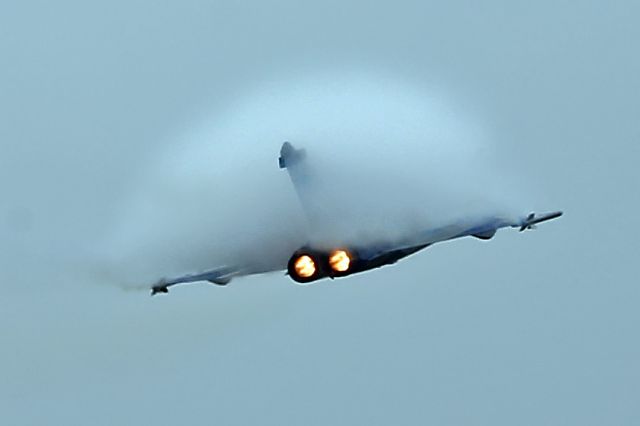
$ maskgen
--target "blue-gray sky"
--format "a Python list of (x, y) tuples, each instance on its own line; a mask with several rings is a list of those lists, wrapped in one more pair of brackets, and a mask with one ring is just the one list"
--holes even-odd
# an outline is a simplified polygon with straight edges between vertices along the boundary
[[(637, 424), (640, 419), (640, 345), (637, 338), (640, 295), (633, 265), (638, 252), (637, 232), (640, 83), (638, 8), (633, 2), (447, 2), (397, 2), (373, 5), (368, 2), (178, 2), (160, 5), (143, 1), (95, 4), (68, 1), (8, 3), (0, 7), (0, 267), (4, 275), (0, 300), (0, 416), (7, 424), (211, 424), (526, 424)], [(90, 249), (107, 233), (136, 184), (145, 179), (146, 165), (166, 152), (176, 152), (193, 123), (221, 122), (266, 81), (297, 81), (315, 73), (358, 69), (445, 94), (484, 127), (505, 174), (531, 193), (531, 207), (566, 210), (566, 217), (527, 234), (505, 231), (488, 243), (468, 239), (436, 246), (395, 266), (334, 283), (300, 288), (279, 274), (242, 279), (223, 289), (201, 285), (177, 290), (159, 299), (87, 278), (85, 267), (70, 268), (79, 258), (96, 259)]]

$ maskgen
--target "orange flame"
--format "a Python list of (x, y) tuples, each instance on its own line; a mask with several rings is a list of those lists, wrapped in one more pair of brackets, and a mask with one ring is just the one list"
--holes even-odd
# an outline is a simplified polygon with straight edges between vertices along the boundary
[(351, 259), (348, 253), (344, 250), (336, 250), (331, 253), (329, 258), (329, 262), (330, 266), (334, 271), (339, 272), (344, 272), (348, 271), (351, 263)]
[(314, 260), (310, 256), (306, 255), (302, 255), (295, 260), (294, 267), (295, 271), (298, 276), (304, 278), (309, 278), (315, 274), (316, 270), (316, 266)]

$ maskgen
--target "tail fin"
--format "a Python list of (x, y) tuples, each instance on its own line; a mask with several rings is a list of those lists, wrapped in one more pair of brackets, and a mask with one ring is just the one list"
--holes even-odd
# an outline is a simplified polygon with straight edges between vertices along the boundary
[(305, 149), (297, 149), (289, 142), (284, 142), (280, 151), (279, 163), (279, 167), (287, 170), (301, 205), (309, 223), (313, 227), (317, 227), (322, 219), (326, 214), (322, 200), (322, 196), (318, 190), (318, 182), (313, 183), (317, 176), (314, 176), (313, 169), (307, 160), (307, 155)]
[(293, 168), (295, 169), (297, 164), (301, 163), (305, 159), (306, 155), (306, 151), (303, 149), (295, 149), (290, 142), (284, 142), (280, 151), (279, 163), (279, 167), (282, 169), (286, 168), (290, 170)]

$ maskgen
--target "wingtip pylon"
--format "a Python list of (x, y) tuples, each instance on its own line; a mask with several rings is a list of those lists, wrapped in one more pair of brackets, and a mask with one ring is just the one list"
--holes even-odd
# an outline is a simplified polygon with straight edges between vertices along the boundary
[(166, 294), (169, 292), (168, 287), (168, 285), (161, 283), (156, 285), (151, 288), (151, 296), (153, 296), (160, 293)]

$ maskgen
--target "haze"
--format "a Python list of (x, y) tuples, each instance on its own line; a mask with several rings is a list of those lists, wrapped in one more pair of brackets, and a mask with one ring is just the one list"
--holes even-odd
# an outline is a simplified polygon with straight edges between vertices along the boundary
[[(0, 269), (3, 274), (0, 301), (0, 418), (3, 424), (337, 424), (636, 425), (639, 420), (640, 347), (637, 337), (639, 294), (634, 266), (637, 253), (639, 99), (638, 8), (634, 2), (431, 4), (423, 2), (337, 3), (188, 1), (161, 5), (140, 1), (103, 4), (15, 2), (0, 12)], [(392, 234), (429, 222), (486, 209), (514, 213), (562, 209), (566, 215), (531, 232), (502, 231), (490, 242), (467, 239), (435, 246), (392, 267), (304, 288), (279, 273), (233, 281), (226, 289), (202, 284), (177, 288), (166, 297), (150, 297), (142, 287), (161, 276), (212, 266), (240, 257), (272, 262), (306, 238), (307, 226), (285, 172), (277, 168), (277, 153), (284, 139), (308, 150), (325, 180), (329, 207), (340, 211), (332, 227), (375, 229)]]

